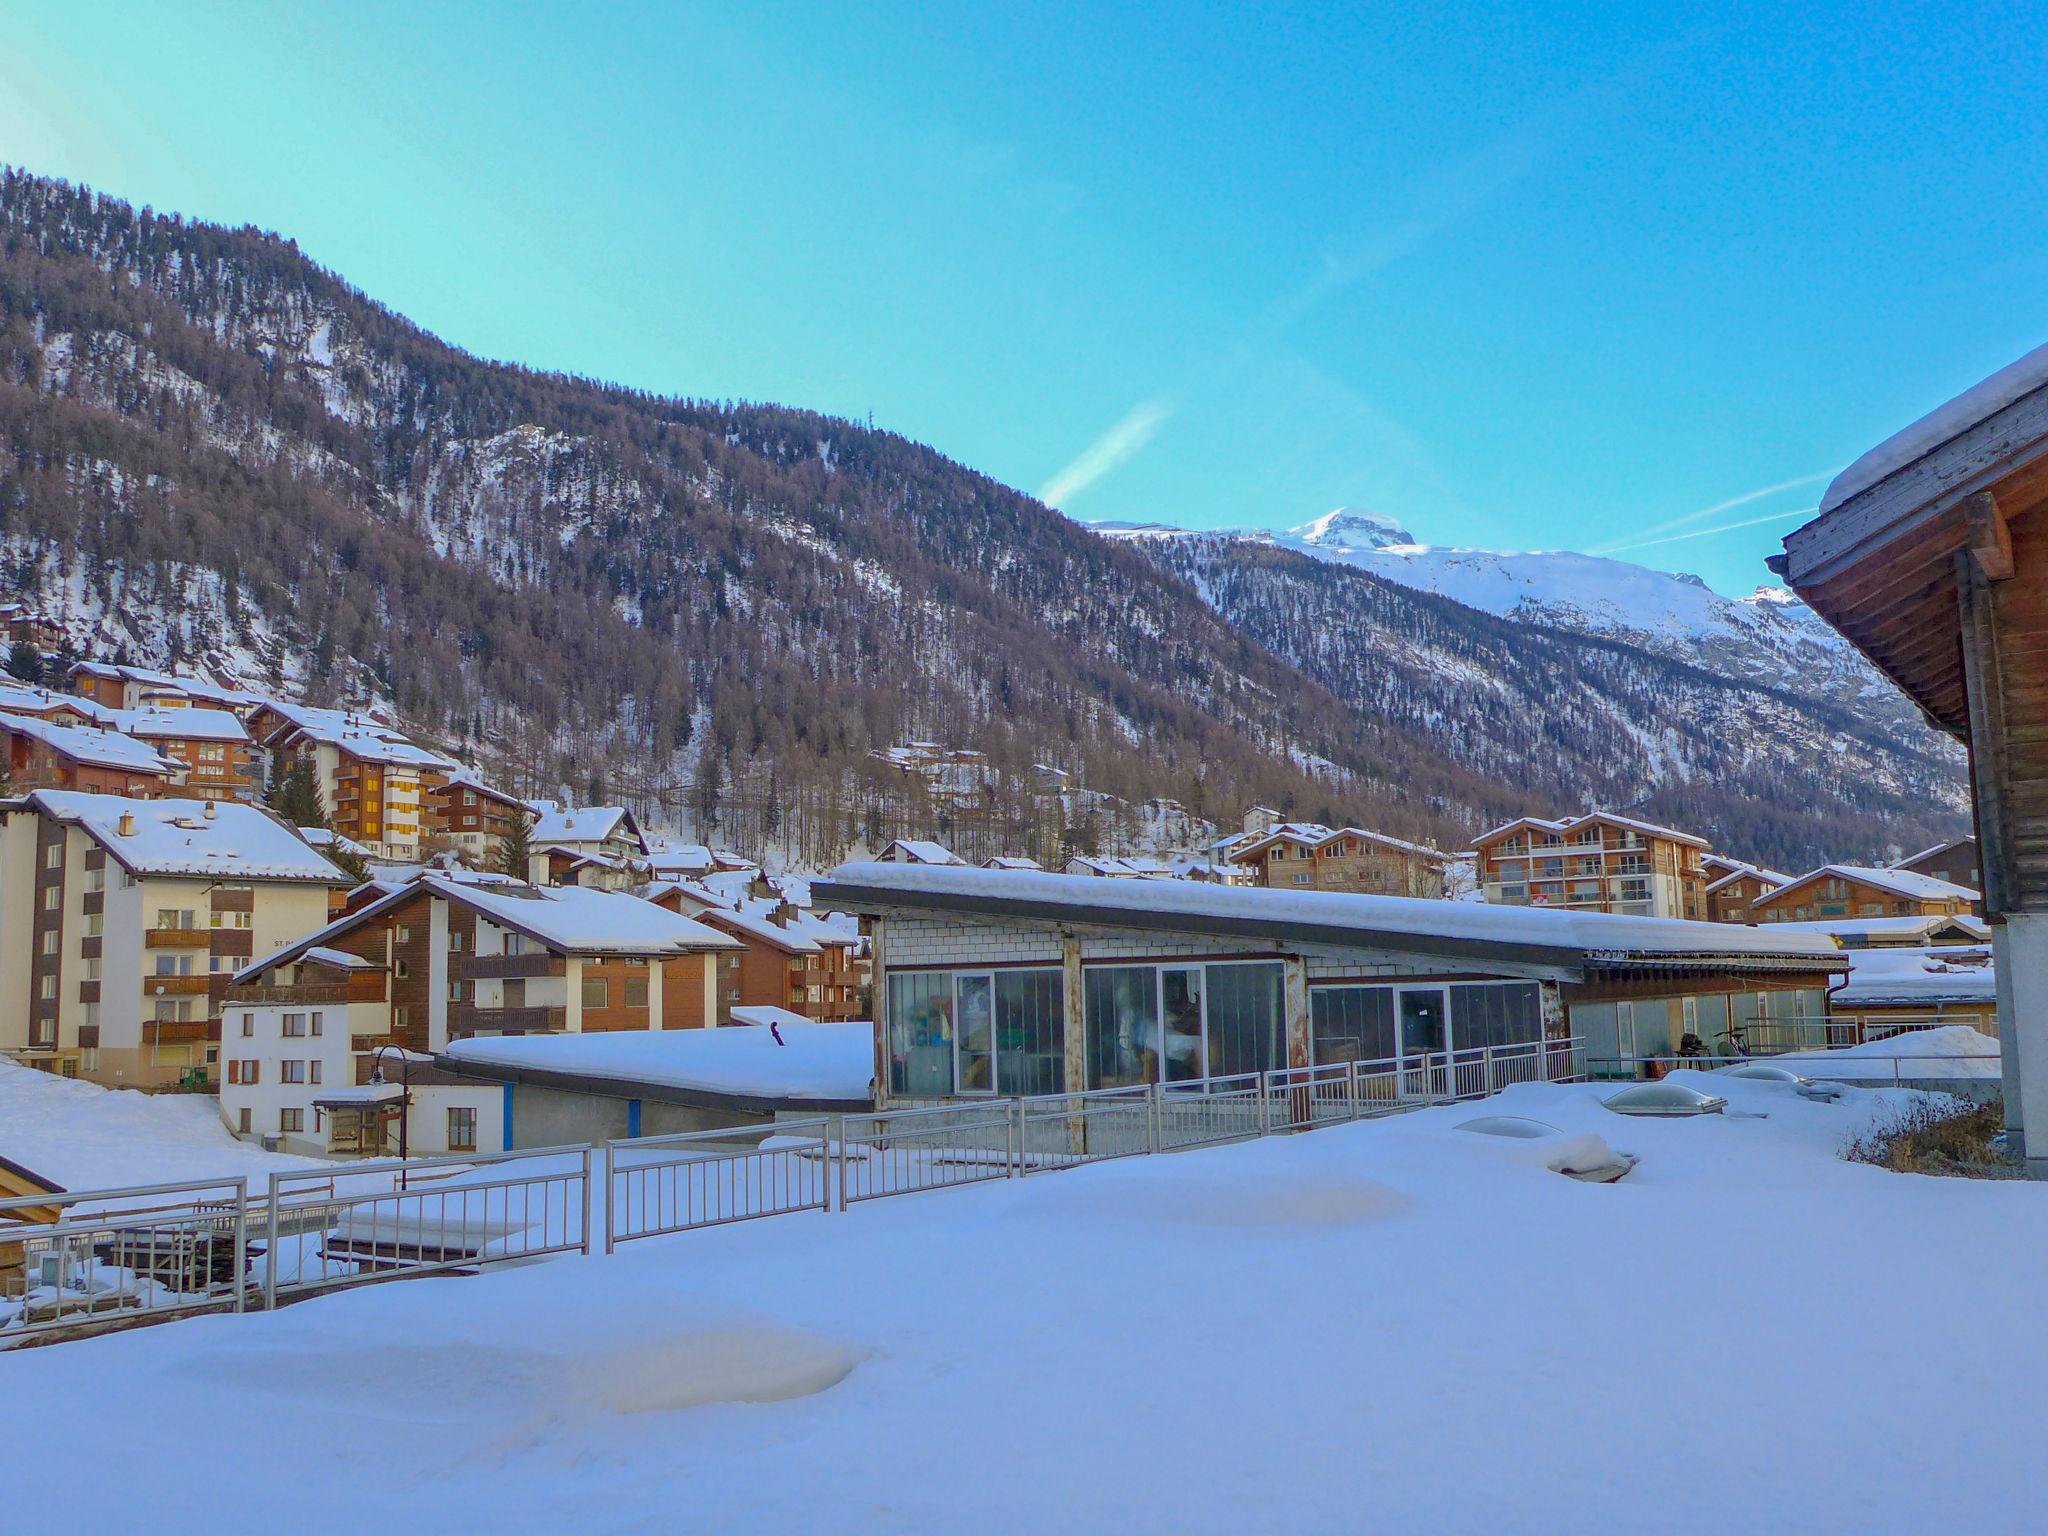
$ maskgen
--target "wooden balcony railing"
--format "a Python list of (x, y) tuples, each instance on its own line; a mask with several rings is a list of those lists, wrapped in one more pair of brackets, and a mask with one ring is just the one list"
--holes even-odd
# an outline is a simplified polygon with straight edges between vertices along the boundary
[(146, 930), (145, 943), (149, 948), (207, 948), (211, 941), (210, 930), (199, 928), (151, 928)]
[(507, 1032), (552, 1032), (566, 1028), (566, 1007), (543, 1005), (495, 1008), (462, 1007), (451, 1011), (450, 1030), (461, 1035), (488, 1031)]
[(205, 974), (177, 975), (145, 974), (142, 979), (141, 989), (144, 996), (166, 995), (171, 996), (203, 995), (208, 992), (212, 978)]
[(475, 980), (500, 979), (529, 979), (565, 976), (566, 972), (563, 958), (549, 952), (520, 954), (471, 954), (463, 956), (459, 961), (458, 972), (462, 978)]

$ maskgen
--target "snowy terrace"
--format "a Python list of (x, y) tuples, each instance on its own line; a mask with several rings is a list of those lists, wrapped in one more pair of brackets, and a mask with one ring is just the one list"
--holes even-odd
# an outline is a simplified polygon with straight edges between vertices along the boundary
[[(9, 1395), (44, 1423), (92, 1428), (45, 1438), (9, 1477), (6, 1511), (25, 1530), (73, 1522), (85, 1493), (109, 1528), (237, 1528), (297, 1516), (380, 1529), (872, 1531), (1582, 1531), (2042, 1529), (2048, 1492), (2029, 1471), (2028, 1427), (2048, 1415), (2048, 1347), (2029, 1291), (1973, 1259), (2048, 1245), (2048, 1207), (2038, 1186), (1903, 1176), (1838, 1158), (1842, 1142), (1912, 1096), (1852, 1088), (1834, 1105), (1800, 1100), (1783, 1084), (1715, 1078), (1731, 1113), (1679, 1121), (1622, 1120), (1590, 1085), (1518, 1087), (1484, 1108), (1544, 1121), (1557, 1135), (1515, 1142), (1458, 1130), (1481, 1109), (1457, 1105), (1320, 1132), (883, 1202), (854, 1215), (751, 1222), (441, 1285), (384, 1285), (269, 1314), (208, 1318), (8, 1356)], [(1619, 1184), (1561, 1178), (1550, 1165), (1602, 1142), (1641, 1161)], [(135, 1445), (204, 1474), (173, 1480), (104, 1477), (108, 1445)], [(1927, 1404), (1996, 1404), (1953, 1428), (1928, 1427)]]

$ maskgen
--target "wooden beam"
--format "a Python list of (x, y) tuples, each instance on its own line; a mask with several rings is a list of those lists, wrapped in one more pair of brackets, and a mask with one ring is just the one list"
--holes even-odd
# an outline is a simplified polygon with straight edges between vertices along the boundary
[(1975, 790), (1974, 806), (1985, 915), (1999, 917), (2017, 904), (2019, 885), (2007, 799), (2007, 779), (2010, 765), (1992, 589), (1971, 551), (1957, 551), (1956, 566), (1961, 642), (1968, 697), (1970, 766)]
[(1999, 582), (2011, 579), (2015, 572), (2015, 568), (2010, 534), (1993, 493), (1987, 489), (1970, 496), (1965, 503), (1968, 551), (1987, 581)]

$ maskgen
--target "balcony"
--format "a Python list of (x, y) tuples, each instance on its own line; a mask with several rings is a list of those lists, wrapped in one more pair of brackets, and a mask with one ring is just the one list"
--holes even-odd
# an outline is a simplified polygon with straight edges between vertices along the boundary
[(473, 954), (463, 956), (459, 962), (458, 973), (463, 979), (482, 980), (532, 979), (564, 976), (566, 972), (563, 958), (547, 952), (518, 954)]
[(857, 981), (856, 972), (851, 968), (814, 967), (792, 967), (790, 978), (792, 985), (808, 986), (845, 987), (855, 985)]
[(163, 995), (168, 996), (194, 996), (207, 994), (212, 978), (205, 974), (181, 975), (152, 974), (142, 977), (142, 991), (145, 996)]
[(214, 1021), (202, 1018), (189, 1020), (145, 1020), (141, 1026), (145, 1044), (155, 1044), (202, 1041), (211, 1038), (218, 1038), (217, 1034), (210, 1034), (210, 1026), (217, 1027)]
[(169, 948), (200, 949), (209, 948), (211, 941), (211, 930), (199, 928), (151, 928), (146, 930), (145, 943), (148, 948)]
[(212, 893), (212, 909), (217, 912), (254, 912), (254, 889), (218, 887)]
[[(225, 1000), (229, 1006), (304, 1005), (344, 1004), (350, 1000), (348, 983), (320, 983), (288, 986), (260, 985), (233, 986), (227, 989)], [(182, 980), (192, 978), (145, 978), (146, 982), (159, 979)]]
[(494, 1008), (462, 1007), (451, 1010), (451, 1034), (468, 1034), (486, 1031), (509, 1032), (557, 1032), (566, 1028), (566, 1008), (562, 1006), (530, 1005)]
[(217, 929), (211, 931), (210, 950), (212, 954), (233, 958), (246, 959), (253, 958), (253, 931), (248, 929)]

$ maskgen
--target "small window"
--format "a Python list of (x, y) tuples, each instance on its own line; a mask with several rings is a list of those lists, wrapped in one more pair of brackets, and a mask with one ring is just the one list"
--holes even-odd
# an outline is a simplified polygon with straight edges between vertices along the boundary
[(310, 1034), (315, 1037), (321, 1036), (323, 1032), (323, 1014), (319, 1011), (314, 1011), (309, 1015), (310, 1025)]
[(255, 1014), (246, 1012), (241, 1015), (241, 1033), (243, 1038), (252, 1038), (254, 1033)]
[(307, 1061), (308, 1079), (309, 1084), (317, 1085), (322, 1082), (322, 1068), (323, 1064), (318, 1058)]
[(304, 1109), (294, 1107), (280, 1109), (280, 1132), (297, 1133), (303, 1131)]
[(252, 1109), (246, 1106), (239, 1109), (238, 1114), (238, 1130), (241, 1135), (249, 1135), (252, 1130)]
[(43, 895), (43, 908), (47, 911), (54, 911), (59, 909), (62, 887), (53, 885), (45, 888)]
[(475, 1151), (477, 1143), (477, 1111), (472, 1107), (452, 1107), (447, 1110), (448, 1147), (451, 1152)]
[(395, 979), (402, 980), (408, 979), (410, 974), (409, 964), (407, 960), (401, 958), (396, 961), (394, 967)]
[(52, 843), (46, 848), (45, 868), (53, 870), (61, 868), (63, 855), (63, 843)]
[(60, 935), (57, 929), (46, 929), (42, 936), (41, 953), (45, 956), (55, 956), (58, 952)]
[(603, 1010), (609, 1008), (609, 982), (604, 978), (586, 979), (582, 983), (582, 1006), (586, 1009)]
[(448, 1001), (456, 1003), (463, 1002), (464, 990), (464, 984), (461, 980), (450, 981), (448, 988)]
[(303, 1084), (306, 1080), (305, 1062), (301, 1060), (285, 1060), (280, 1063), (280, 1081), (289, 1084)]
[(624, 984), (624, 1003), (626, 1007), (641, 1008), (649, 1007), (649, 985), (647, 977), (628, 977)]
[(287, 1038), (300, 1038), (306, 1035), (306, 1016), (302, 1013), (289, 1012), (282, 1015), (281, 1028), (281, 1035)]

